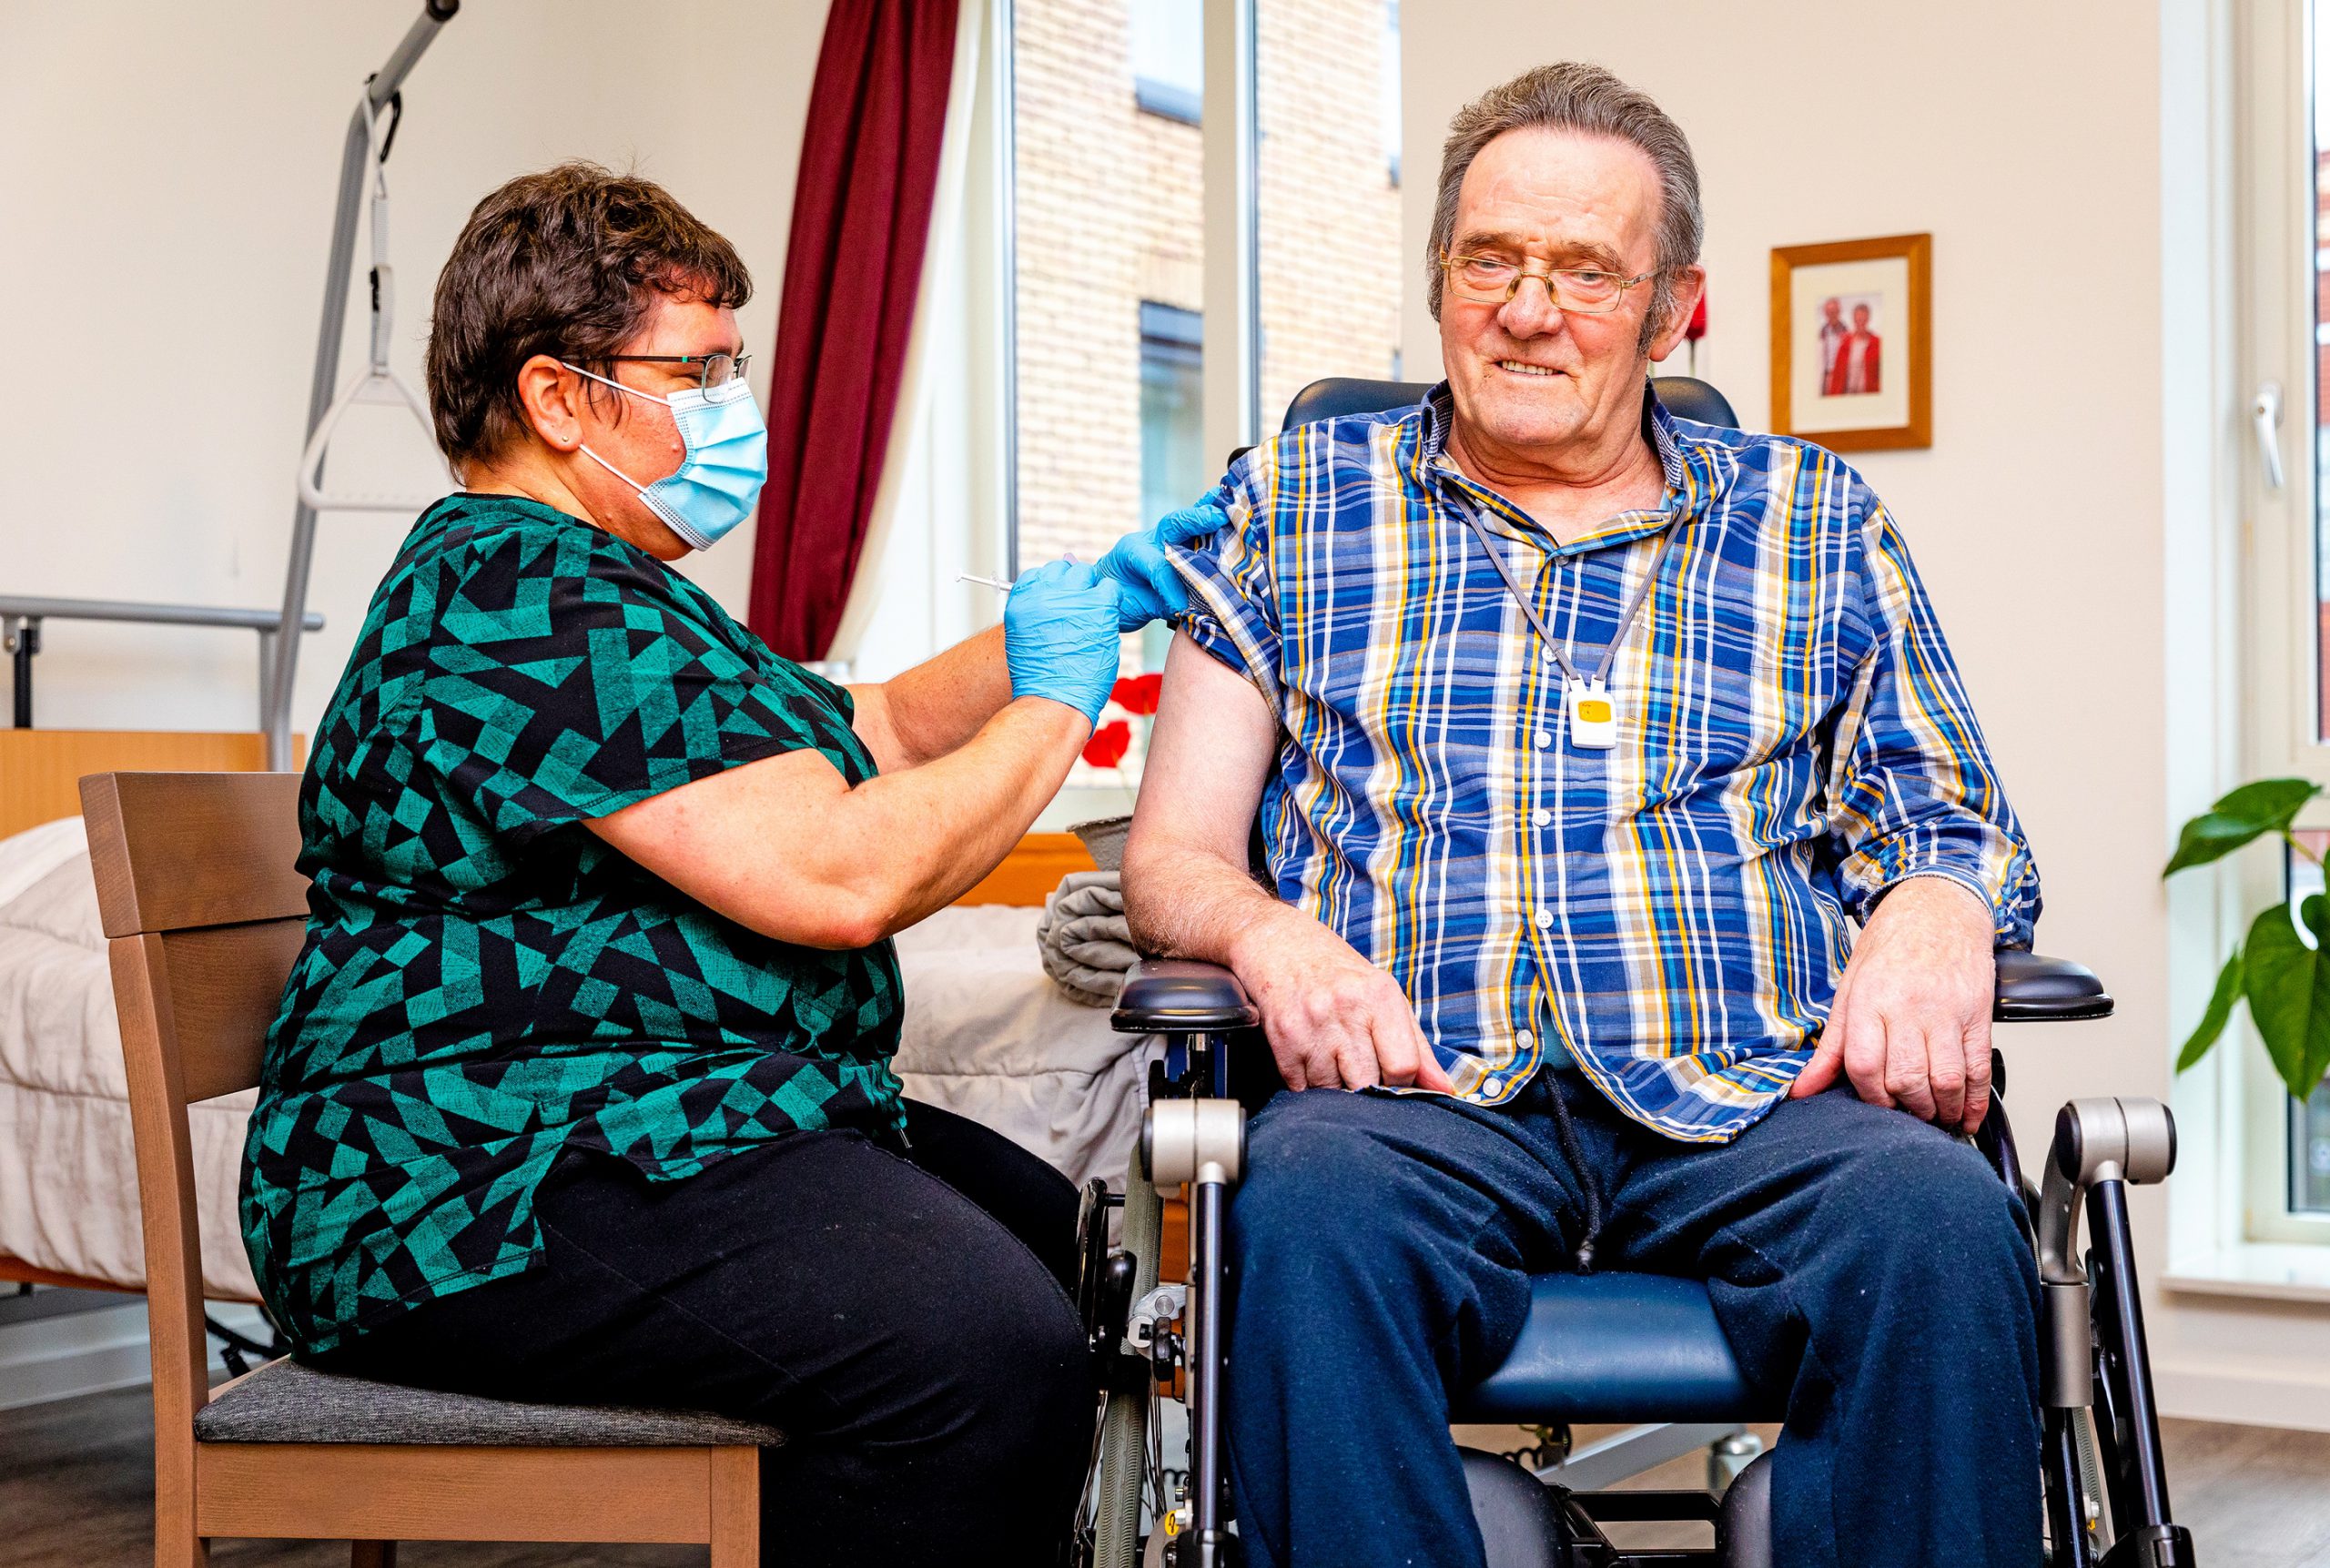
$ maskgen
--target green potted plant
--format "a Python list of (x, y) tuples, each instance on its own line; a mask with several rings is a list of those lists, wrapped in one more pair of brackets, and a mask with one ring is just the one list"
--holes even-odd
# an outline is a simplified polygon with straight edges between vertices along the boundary
[[(2330, 1068), (2330, 901), (2315, 893), (2300, 900), (2295, 921), (2286, 899), (2258, 914), (2220, 972), (2203, 1017), (2181, 1050), (2176, 1070), (2185, 1071), (2202, 1059), (2222, 1034), (2237, 1003), (2244, 1002), (2274, 1066), (2292, 1096), (2304, 1102)], [(2324, 858), (2298, 839), (2291, 824), (2323, 787), (2305, 779), (2270, 779), (2242, 785), (2185, 824), (2163, 877), (2219, 859), (2269, 834), (2319, 867)]]

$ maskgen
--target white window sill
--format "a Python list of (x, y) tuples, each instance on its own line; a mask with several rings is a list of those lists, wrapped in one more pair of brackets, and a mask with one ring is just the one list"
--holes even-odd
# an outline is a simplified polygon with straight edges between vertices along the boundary
[(2178, 1260), (2160, 1280), (2163, 1288), (2179, 1292), (2330, 1303), (2330, 1246), (2300, 1243), (2247, 1242)]

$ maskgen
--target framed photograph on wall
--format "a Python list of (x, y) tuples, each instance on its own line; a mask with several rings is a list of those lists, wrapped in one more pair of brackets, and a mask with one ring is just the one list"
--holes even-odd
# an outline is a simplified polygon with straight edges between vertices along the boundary
[(1801, 437), (1838, 451), (1930, 447), (1930, 234), (1916, 234), (1773, 249), (1771, 279), (1772, 431)]

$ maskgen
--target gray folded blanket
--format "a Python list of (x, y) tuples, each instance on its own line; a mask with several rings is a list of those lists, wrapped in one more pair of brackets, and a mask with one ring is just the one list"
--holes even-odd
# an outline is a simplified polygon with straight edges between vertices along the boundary
[(1119, 873), (1113, 869), (1070, 873), (1047, 898), (1037, 937), (1045, 971), (1072, 1000), (1090, 1007), (1112, 1007), (1136, 957), (1124, 916)]

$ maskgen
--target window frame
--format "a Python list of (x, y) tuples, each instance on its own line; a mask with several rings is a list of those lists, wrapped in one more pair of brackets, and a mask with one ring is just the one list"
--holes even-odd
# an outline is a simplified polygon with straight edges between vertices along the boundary
[[(2322, 441), (2318, 422), (2320, 242), (2313, 91), (2314, 0), (2265, 0), (2234, 7), (2234, 233), (2235, 431), (2224, 451), (2235, 472), (2244, 632), (2238, 641), (2239, 779), (2305, 776), (2330, 787), (2330, 743), (2322, 736)], [(2244, 1017), (2237, 1037), (2224, 1043), (2239, 1059), (2229, 1067), (2238, 1198), (2237, 1242), (2330, 1244), (2330, 1214), (2298, 1212), (2292, 1206), (2298, 1151), (2295, 1108)], [(2265, 906), (2292, 892), (2287, 853), (2277, 863), (2263, 855), (2242, 855), (2229, 871), (2229, 916)], [(2272, 426), (2282, 483), (2272, 483), (2261, 424), (2270, 389), (2279, 421)], [(2316, 803), (2299, 825), (2330, 828), (2330, 805)], [(2221, 932), (2220, 953), (2241, 935), (2238, 926)]]
[[(2238, 8), (2238, 174), (2239, 379), (2244, 400), (2241, 439), (2235, 443), (2247, 551), (2244, 601), (2249, 609), (2247, 732), (2243, 748), (2246, 776), (2296, 775), (2330, 784), (2330, 743), (2320, 738), (2317, 492), (2315, 168), (2312, 157), (2293, 155), (2315, 144), (2308, 79), (2313, 43), (2309, 0), (2271, 0)], [(2279, 396), (2278, 446), (2284, 483), (2269, 483), (2255, 426), (2258, 400), (2271, 387)], [(2330, 825), (2328, 810), (2308, 825)]]

